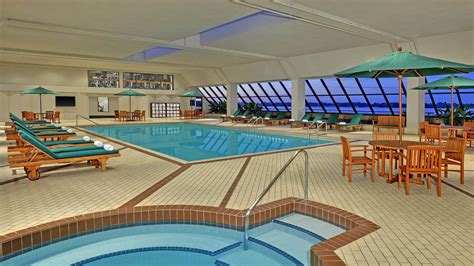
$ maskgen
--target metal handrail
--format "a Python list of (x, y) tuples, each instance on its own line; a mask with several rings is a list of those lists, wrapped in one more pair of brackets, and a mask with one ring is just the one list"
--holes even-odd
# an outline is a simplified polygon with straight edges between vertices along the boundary
[(255, 126), (256, 126), (258, 121), (261, 120), (262, 120), (262, 124), (263, 122), (263, 118), (261, 117), (252, 117), (248, 122), (246, 128), (248, 132), (250, 126), (254, 127)]
[(78, 126), (78, 117), (80, 117), (93, 123), (96, 125), (100, 125), (100, 124), (94, 121), (92, 121), (92, 120), (81, 115), (76, 115), (76, 126)]
[(308, 198), (308, 167), (309, 163), (307, 150), (300, 149), (294, 153), (294, 154), (285, 164), (279, 171), (272, 179), (271, 181), (264, 190), (257, 198), (255, 201), (247, 210), (244, 217), (244, 249), (248, 249), (248, 242), (249, 220), (249, 216), (253, 210), (266, 194), (277, 180), (280, 178), (283, 173), (293, 161), (297, 158), (299, 154), (303, 153), (305, 156), (305, 164), (304, 173), (305, 177), (304, 186), (304, 199), (307, 200)]

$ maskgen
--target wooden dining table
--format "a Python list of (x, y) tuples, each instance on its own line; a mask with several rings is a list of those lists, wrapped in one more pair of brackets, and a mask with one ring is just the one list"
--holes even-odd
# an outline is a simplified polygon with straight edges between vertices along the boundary
[[(385, 160), (385, 152), (388, 151), (389, 157), (389, 170), (387, 182), (389, 183), (398, 182), (394, 179), (393, 168), (395, 158), (395, 154), (398, 154), (408, 149), (409, 146), (420, 145), (431, 145), (435, 146), (435, 144), (428, 144), (424, 142), (414, 141), (410, 141), (404, 140), (400, 142), (399, 140), (374, 140), (367, 142), (372, 146), (374, 150), (378, 149), (382, 151), (383, 160)], [(384, 169), (383, 176), (387, 176)]]

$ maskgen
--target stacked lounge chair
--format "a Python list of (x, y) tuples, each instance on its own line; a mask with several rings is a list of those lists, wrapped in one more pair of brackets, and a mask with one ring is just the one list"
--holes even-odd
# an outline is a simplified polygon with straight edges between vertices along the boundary
[(120, 156), (118, 150), (99, 147), (93, 145), (85, 146), (50, 148), (28, 132), (21, 130), (18, 133), (21, 139), (33, 147), (30, 151), (23, 153), (9, 155), (10, 168), (16, 168), (23, 167), (29, 180), (37, 180), (40, 176), (39, 168), (44, 165), (59, 164), (83, 162), (89, 162), (97, 168), (101, 167), (102, 171), (106, 171), (106, 161), (111, 158)]
[(313, 117), (308, 120), (307, 122), (303, 123), (303, 128), (311, 127), (313, 126), (315, 122), (320, 121), (323, 119), (324, 115), (324, 113), (316, 113)]
[(290, 127), (298, 127), (300, 125), (304, 125), (304, 123), (308, 122), (312, 115), (312, 113), (308, 112), (307, 112), (299, 119), (291, 119), (288, 121), (290, 125)]
[(341, 131), (346, 130), (350, 130), (354, 131), (356, 129), (362, 130), (363, 125), (361, 124), (360, 123), (362, 118), (362, 114), (355, 114), (348, 123), (342, 122), (341, 122), (336, 125), (338, 130)]

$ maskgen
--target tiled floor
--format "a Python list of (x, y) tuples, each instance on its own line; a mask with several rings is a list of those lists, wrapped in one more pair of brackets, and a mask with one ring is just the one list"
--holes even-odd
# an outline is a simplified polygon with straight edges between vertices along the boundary
[[(438, 199), (434, 188), (430, 192), (423, 186), (412, 185), (411, 196), (406, 196), (395, 184), (389, 185), (380, 176), (375, 184), (359, 173), (354, 176), (353, 183), (349, 184), (346, 178), (341, 176), (341, 145), (334, 145), (309, 149), (310, 161), (309, 195), (310, 199), (338, 207), (362, 216), (381, 226), (379, 230), (337, 251), (343, 260), (350, 265), (395, 264), (435, 264), (474, 265), (473, 228), (472, 224), (474, 209), (473, 198), (444, 184), (442, 197)], [(104, 173), (92, 168), (82, 166), (71, 166), (42, 174), (43, 178), (35, 182), (24, 179), (14, 182), (7, 182), (24, 174), (12, 176), (10, 169), (6, 166), (6, 143), (2, 140), (0, 150), (0, 219), (0, 235), (46, 222), (74, 215), (119, 207), (178, 169), (179, 165), (127, 148), (121, 149), (122, 157), (110, 160), (108, 171)], [(241, 209), (249, 206), (258, 194), (290, 156), (292, 152), (285, 152), (252, 157), (244, 169), (246, 158), (242, 158), (192, 165), (142, 201), (137, 205), (170, 204), (197, 204), (219, 206), (224, 200), (226, 193), (231, 193), (226, 207)], [(300, 157), (286, 172), (270, 191), (262, 203), (289, 196), (303, 197), (303, 161)], [(470, 148), (466, 155), (466, 181), (464, 185), (459, 184), (458, 174), (452, 174), (444, 181), (474, 194), (474, 149)], [(354, 140), (361, 140), (356, 144), (365, 144), (370, 137), (370, 131), (345, 134)], [(267, 130), (305, 135), (304, 130), (274, 127)], [(340, 134), (332, 131), (328, 137), (337, 139)], [(240, 178), (234, 189), (231, 185), (236, 178)], [(114, 123), (108, 120), (101, 120), (102, 124)], [(203, 123), (216, 123), (211, 118)], [(113, 143), (117, 148), (123, 148), (119, 144)], [(417, 138), (411, 135), (406, 138)]]

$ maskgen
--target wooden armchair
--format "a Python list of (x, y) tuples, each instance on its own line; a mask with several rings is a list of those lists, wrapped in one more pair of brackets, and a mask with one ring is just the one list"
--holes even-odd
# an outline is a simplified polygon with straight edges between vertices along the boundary
[[(342, 172), (343, 176), (346, 176), (346, 163), (348, 166), (348, 181), (352, 183), (352, 173), (355, 171), (364, 171), (364, 176), (368, 175), (367, 174), (368, 168), (370, 165), (371, 175), (371, 181), (375, 183), (374, 159), (374, 153), (372, 149), (368, 149), (368, 145), (355, 145), (351, 146), (347, 138), (341, 136), (341, 140), (343, 149), (343, 159)], [(363, 152), (363, 155), (353, 156), (354, 152)], [(372, 151), (372, 158), (368, 157), (367, 155), (369, 151)], [(354, 169), (353, 166), (356, 165), (360, 165), (364, 168), (358, 168)]]
[(440, 144), (442, 143), (442, 129), (440, 125), (436, 125), (428, 124), (426, 125), (425, 126), (425, 142), (431, 144), (435, 144), (437, 141), (439, 145)]
[[(399, 130), (399, 117), (397, 116), (377, 116), (377, 120), (372, 120), (372, 128), (375, 133), (376, 130), (378, 131), (382, 128), (395, 129)], [(405, 123), (405, 117), (402, 117), (402, 129), (403, 131), (403, 126)]]
[(132, 120), (137, 120), (137, 121), (141, 120), (141, 112), (140, 110), (136, 110), (132, 112), (131, 117), (132, 115)]
[[(466, 146), (466, 140), (462, 138), (451, 138), (447, 140), (445, 153), (442, 159), (442, 165), (444, 169), (444, 176), (447, 177), (448, 171), (455, 172), (460, 172), (460, 183), (464, 185), (464, 158)], [(448, 169), (448, 165), (455, 165), (459, 167), (459, 170), (452, 169)]]
[[(388, 150), (383, 148), (378, 147), (374, 151), (375, 159), (377, 163), (377, 173), (382, 176), (386, 175), (385, 170), (386, 166), (385, 163), (387, 159), (389, 159), (390, 154)], [(398, 140), (399, 133), (395, 132), (373, 132), (372, 136), (373, 140)], [(397, 158), (397, 155), (395, 155), (395, 158)], [(397, 167), (396, 163), (394, 167)], [(395, 162), (397, 162), (396, 159)]]
[(129, 119), (129, 113), (126, 111), (119, 111), (119, 120), (121, 121), (125, 121)]
[(26, 111), (22, 111), (22, 119), (26, 121), (31, 121), (35, 120), (35, 116), (33, 112)]
[(463, 136), (466, 141), (466, 144), (469, 143), (469, 147), (472, 147), (472, 143), (474, 140), (474, 122), (465, 122), (463, 126)]
[(120, 120), (120, 115), (118, 110), (114, 110), (114, 120)]
[(51, 121), (52, 123), (54, 116), (54, 111), (46, 111), (45, 114), (45, 119)]
[(60, 114), (60, 112), (59, 111), (55, 111), (53, 114), (52, 121), (54, 123), (61, 123)]
[[(432, 176), (437, 176), (437, 195), (441, 197), (441, 178), (442, 148), (441, 146), (425, 145), (417, 145), (407, 147), (407, 153), (406, 158), (402, 153), (398, 156), (402, 157), (399, 169), (398, 182), (399, 189), (404, 178), (405, 186), (405, 191), (406, 195), (409, 195), (410, 182), (421, 184), (423, 184), (422, 176), (426, 176), (426, 180), (427, 188), (430, 189)], [(409, 179), (413, 175), (417, 175), (417, 179)], [(404, 164), (403, 159), (406, 159)]]
[(421, 142), (424, 137), (425, 142), (426, 140), (426, 125), (429, 125), (429, 122), (424, 121), (419, 123), (419, 142)]

